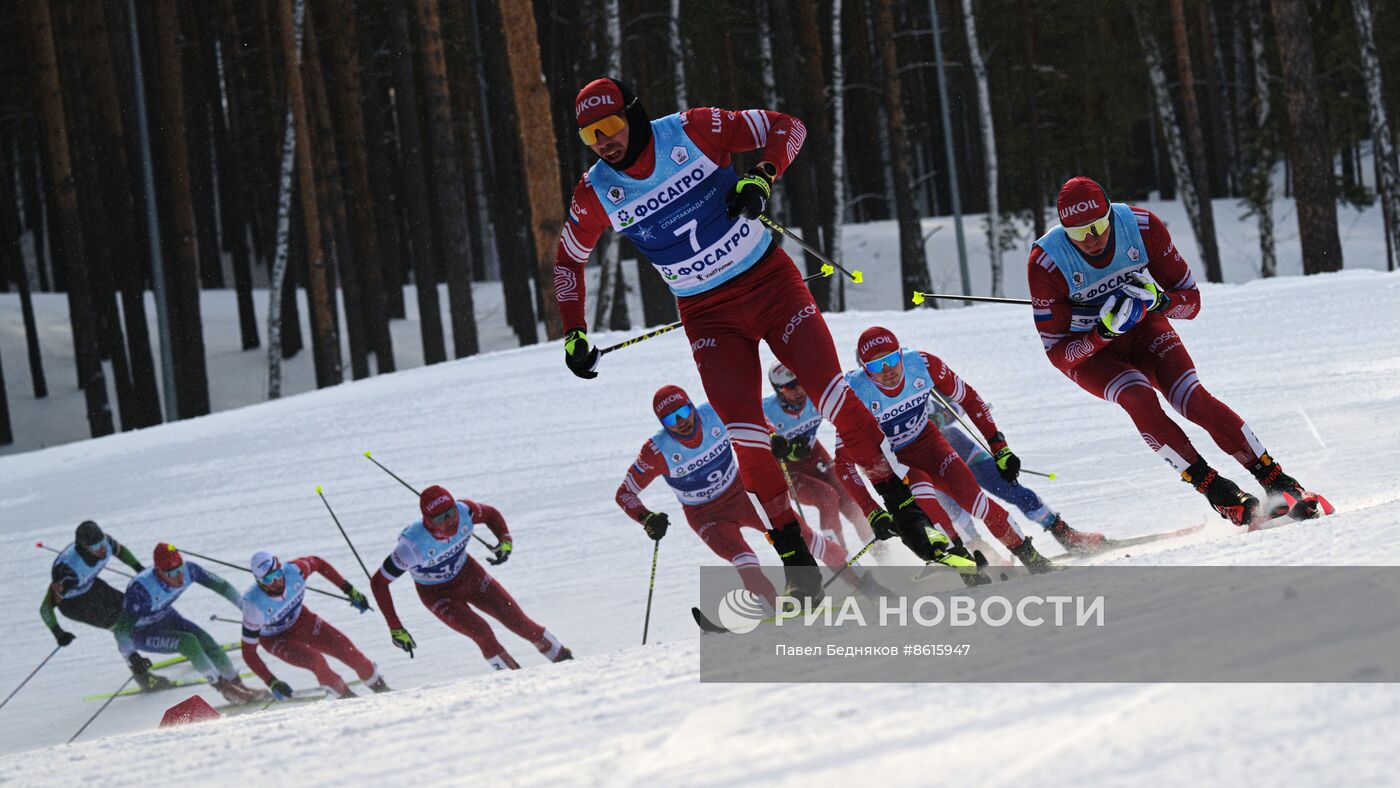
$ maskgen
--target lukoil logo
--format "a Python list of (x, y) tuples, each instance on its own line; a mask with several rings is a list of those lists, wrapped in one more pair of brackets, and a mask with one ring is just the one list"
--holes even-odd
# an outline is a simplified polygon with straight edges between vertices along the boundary
[(746, 634), (756, 629), (766, 616), (762, 598), (753, 592), (746, 589), (735, 589), (728, 592), (721, 600), (718, 606), (717, 613), (720, 625), (734, 634)]
[(870, 350), (881, 345), (894, 345), (893, 340), (888, 335), (879, 335), (869, 340), (860, 346), (859, 353), (862, 357)]
[(1097, 210), (1102, 208), (1095, 198), (1087, 199), (1066, 207), (1059, 211), (1059, 215), (1062, 221), (1073, 215), (1090, 210)]
[(576, 105), (576, 116), (581, 115), (585, 110), (600, 106), (613, 106), (615, 103), (612, 96), (607, 94), (589, 96)]

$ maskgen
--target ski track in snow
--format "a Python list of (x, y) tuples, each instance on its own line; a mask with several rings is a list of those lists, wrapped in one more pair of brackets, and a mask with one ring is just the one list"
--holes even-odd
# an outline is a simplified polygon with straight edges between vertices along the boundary
[[(313, 491), (319, 483), (371, 570), (416, 512), (414, 497), (360, 456), (366, 450), (416, 486), (437, 482), (502, 509), (517, 541), (512, 561), (492, 570), (528, 612), (576, 651), (575, 663), (547, 666), (531, 646), (496, 628), (526, 671), (492, 674), (473, 645), (431, 617), (404, 581), (395, 584), (397, 609), (421, 647), (412, 661), (391, 647), (382, 618), (313, 594), (307, 604), (350, 635), (381, 667), (396, 693), (340, 703), (319, 703), (171, 730), (153, 729), (163, 710), (186, 696), (177, 692), (117, 699), (75, 745), (61, 745), (98, 706), (81, 696), (115, 688), (127, 675), (110, 635), (60, 618), (78, 636), (0, 712), (0, 782), (51, 784), (98, 778), (108, 785), (147, 782), (151, 763), (221, 785), (292, 768), (306, 782), (457, 784), (470, 774), (507, 784), (778, 783), (882, 779), (899, 785), (977, 781), (998, 785), (1226, 782), (1258, 786), (1307, 778), (1374, 784), (1392, 781), (1393, 742), (1400, 739), (1400, 690), (1387, 685), (1180, 684), (756, 685), (698, 683), (697, 635), (688, 610), (697, 589), (695, 566), (717, 561), (683, 526), (662, 542), (649, 647), (639, 647), (652, 545), (612, 502), (613, 492), (642, 442), (657, 428), (648, 406), (653, 389), (670, 381), (702, 394), (684, 341), (672, 335), (608, 356), (596, 381), (577, 381), (561, 367), (557, 345), (512, 350), (377, 378), (157, 428), (0, 458), (5, 619), (15, 632), (0, 661), (0, 691), (9, 692), (53, 647), (36, 614), (52, 558), (33, 544), (66, 545), (75, 523), (92, 517), (145, 560), (161, 539), (242, 565), (256, 549), (324, 556), (362, 589), (368, 583)], [(1291, 474), (1330, 497), (1339, 510), (1333, 518), (1243, 536), (1217, 518), (1192, 537), (1115, 552), (1095, 563), (1188, 565), (1395, 564), (1400, 544), (1393, 513), (1400, 498), (1400, 453), (1393, 425), (1400, 420), (1400, 274), (1350, 273), (1204, 287), (1201, 317), (1177, 322), (1208, 388), (1242, 414)], [(1071, 524), (1120, 537), (1181, 527), (1208, 515), (1204, 502), (1145, 448), (1122, 411), (1081, 392), (1046, 362), (1029, 316), (1013, 307), (979, 306), (967, 310), (828, 314), (841, 356), (849, 361), (858, 332), (876, 322), (945, 359), (996, 407), (995, 417), (1028, 467), (1060, 474), (1033, 485)], [(178, 608), (224, 643), (237, 639), (238, 627), (207, 620), (234, 610), (198, 586), (183, 595)], [(1243, 484), (1249, 477), (1190, 424), (1187, 432), (1212, 463)], [(672, 495), (659, 483), (643, 494), (648, 505), (679, 515)], [(312, 686), (310, 674), (269, 659), (274, 672), (300, 689)], [(424, 771), (422, 753), (462, 756)], [(205, 564), (243, 588), (247, 574)]]

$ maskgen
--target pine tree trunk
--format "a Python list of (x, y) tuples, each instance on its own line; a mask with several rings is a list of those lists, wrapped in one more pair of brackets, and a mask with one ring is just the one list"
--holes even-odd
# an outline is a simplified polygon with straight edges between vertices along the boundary
[[(385, 331), (391, 319), (405, 318), (403, 259), (401, 253), (400, 217), (401, 197), (395, 185), (398, 155), (393, 139), (393, 114), (389, 106), (382, 61), (393, 54), (378, 47), (370, 34), (360, 36), (360, 62), (364, 64), (362, 89), (363, 111), (366, 138), (368, 174), (375, 215), (385, 306)], [(380, 371), (387, 371), (381, 361)]]
[[(331, 303), (330, 279), (321, 237), (321, 222), (316, 188), (314, 135), (308, 114), (303, 79), (304, 62), (301, 53), (299, 26), (294, 23), (292, 3), (278, 3), (278, 28), (286, 74), (286, 84), (295, 138), (297, 180), (302, 208), (312, 332), (313, 354), (318, 388), (340, 384), (343, 380), (338, 332)], [(304, 0), (294, 0), (300, 12), (305, 13)]]
[[(826, 86), (822, 37), (815, 3), (799, 2), (794, 9), (798, 51), (801, 58), (799, 77), (801, 89), (803, 120), (808, 129), (807, 143), (797, 161), (802, 183), (808, 184), (804, 228), (807, 239), (814, 239), (830, 253), (832, 229), (829, 223), (834, 199), (831, 180), (827, 176), (832, 167), (831, 133), (826, 104)], [(826, 312), (830, 307), (832, 278), (820, 278), (809, 283), (809, 287), (819, 308)], [(808, 275), (820, 272), (823, 262), (815, 256), (804, 254)]]
[(25, 198), (24, 180), (25, 174), (18, 159), (19, 153), (18, 141), (14, 140), (8, 146), (11, 153), (11, 160), (6, 170), (7, 176), (13, 176), (13, 188), (0, 195), (0, 200), (13, 193), (16, 213), (15, 240), (15, 268), (20, 300), (33, 395), (37, 399), (44, 399), (48, 393), (38, 338), (31, 291), (32, 277), (26, 257), (19, 245), (25, 226), (25, 213), (32, 210)]
[(1275, 149), (1271, 117), (1270, 79), (1263, 26), (1262, 0), (1246, 0), (1251, 42), (1251, 56), (1253, 71), (1255, 126), (1251, 141), (1250, 171), (1245, 193), (1258, 222), (1261, 258), (1260, 273), (1262, 277), (1273, 277), (1277, 270), (1273, 215), (1273, 193), (1272, 173), (1275, 157)]
[[(541, 70), (538, 41), (532, 6), (525, 0), (499, 0), (506, 41), (523, 153), (522, 163), (527, 181), (530, 207), (530, 225), (533, 232), (537, 262), (537, 280), (542, 290), (552, 279), (554, 250), (561, 227), (560, 206), (563, 197), (557, 153), (551, 134), (534, 133), (534, 127), (548, 129), (553, 127), (551, 102), (547, 89), (539, 77)], [(548, 340), (562, 338), (561, 317), (550, 298), (542, 313)]]
[(1200, 36), (1204, 43), (1202, 51), (1211, 110), (1214, 158), (1212, 168), (1223, 184), (1225, 196), (1234, 196), (1237, 192), (1239, 159), (1231, 87), (1223, 75), (1225, 69), (1223, 51), (1214, 8), (1207, 2), (1200, 2), (1197, 6)]
[(1038, 89), (1038, 65), (1035, 53), (1035, 24), (1029, 0), (1018, 0), (1018, 10), (1022, 31), (1024, 66), (1022, 89), (1025, 97), (1029, 180), (1029, 189), (1031, 193), (1031, 215), (1034, 238), (1041, 238), (1046, 232), (1045, 214), (1046, 192), (1042, 180), (1039, 135), (1040, 122), (1037, 99)]
[(437, 259), (432, 233), (431, 211), (427, 188), (428, 176), (424, 162), (417, 107), (417, 95), (409, 33), (407, 9), (403, 3), (390, 3), (390, 47), (395, 50), (394, 65), (394, 102), (399, 134), (401, 176), (400, 193), (404, 196), (409, 245), (411, 250), (425, 365), (446, 361), (446, 355), (436, 278), (433, 261)]
[(25, 3), (25, 28), (30, 41), (29, 55), (40, 112), (40, 120), (49, 162), (49, 185), (54, 197), (61, 231), (50, 240), (55, 243), (58, 258), (67, 270), (68, 303), (80, 376), (84, 389), (90, 434), (96, 437), (114, 432), (104, 373), (97, 350), (96, 329), (84, 263), (85, 259), (75, 186), (67, 139), (67, 123), (60, 83), (53, 29), (48, 0)]
[(902, 104), (900, 78), (894, 33), (891, 0), (877, 0), (874, 4), (875, 38), (880, 43), (881, 65), (880, 71), (884, 94), (886, 121), (891, 142), (893, 187), (900, 244), (901, 278), (901, 302), (906, 309), (913, 308), (907, 294), (930, 289), (928, 267), (923, 251), (923, 241), (912, 190), (910, 166), (911, 146), (906, 130)]
[[(469, 224), (465, 202), (463, 169), (453, 132), (451, 106), (437, 0), (416, 0), (423, 64), (423, 81), (425, 88), (429, 131), (433, 142), (434, 170), (437, 216), (445, 258), (455, 357), (460, 358), (476, 354), (479, 350), (472, 295), (472, 259), (468, 232)], [(539, 74), (538, 61), (536, 57), (536, 82)]]
[(977, 84), (979, 115), (979, 126), (983, 139), (987, 196), (987, 226), (991, 272), (992, 296), (999, 297), (1003, 295), (1003, 266), (1000, 239), (1000, 217), (998, 175), (998, 164), (993, 117), (986, 65), (979, 43), (972, 0), (962, 0), (971, 67)]
[(1146, 64), (1162, 132), (1167, 147), (1174, 181), (1192, 227), (1200, 240), (1204, 235), (1201, 201), (1188, 164), (1186, 149), (1171, 100), (1155, 37), (1150, 28), (1150, 18), (1146, 16), (1143, 0), (1136, 0), (1129, 6)]
[(1223, 280), (1214, 223), (1211, 184), (1197, 99), (1182, 0), (1168, 0), (1171, 8), (1173, 34), (1182, 98), (1183, 120), (1185, 124), (1192, 182), (1199, 199), (1199, 214), (1197, 237), (1209, 282), (1219, 282)]
[[(605, 233), (595, 249), (600, 268), (593, 321), (592, 325), (599, 329), (609, 324), (617, 291), (616, 282), (621, 278), (620, 265), (621, 240), (614, 233)], [(604, 0), (604, 17), (606, 30), (607, 72), (612, 78), (621, 79), (622, 69), (622, 48), (619, 0)]]
[(1377, 55), (1369, 0), (1352, 0), (1353, 14), (1359, 41), (1363, 77), (1366, 84), (1371, 137), (1378, 178), (1379, 193), (1384, 204), (1387, 229), (1390, 238), (1400, 238), (1400, 175), (1397, 171), (1397, 164), (1385, 106), (1380, 63)]
[(1316, 84), (1311, 26), (1303, 0), (1271, 0), (1289, 119), (1291, 169), (1302, 252), (1303, 272), (1307, 274), (1340, 270), (1344, 265), (1338, 230), (1335, 191), (1327, 122)]
[(250, 133), (249, 104), (245, 102), (245, 70), (233, 0), (220, 0), (219, 15), (211, 41), (217, 42), (222, 74), (223, 100), (215, 108), (223, 116), (222, 133), (227, 141), (225, 160), (221, 160), (220, 181), (225, 190), (221, 203), (225, 238), (229, 244), (239, 317), (242, 350), (248, 350), (260, 347), (252, 287), (252, 269), (255, 253), (249, 242), (253, 221), (255, 202), (246, 177), (244, 163), (256, 174), (258, 157), (249, 148)]

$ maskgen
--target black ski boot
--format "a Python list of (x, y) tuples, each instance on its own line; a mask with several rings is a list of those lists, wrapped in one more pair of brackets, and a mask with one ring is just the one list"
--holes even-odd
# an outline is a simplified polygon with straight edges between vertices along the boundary
[(1056, 569), (1056, 565), (1039, 553), (1033, 545), (1030, 537), (1024, 537), (1020, 545), (1009, 550), (1033, 574), (1047, 573)]
[[(943, 557), (939, 562), (952, 567), (959, 572), (960, 577), (966, 586), (973, 587), (992, 583), (992, 579), (983, 570), (989, 563), (980, 551), (970, 551), (963, 545), (961, 541), (957, 541), (947, 548)], [(961, 559), (972, 562), (975, 568), (969, 568), (962, 562), (955, 559)]]
[[(935, 561), (941, 556), (943, 547), (947, 544), (947, 538), (937, 531), (924, 513), (918, 506), (912, 493), (905, 482), (897, 477), (892, 477), (874, 486), (884, 501), (886, 510), (894, 517), (892, 530), (915, 555), (926, 562)], [(876, 535), (888, 539), (877, 529)]]
[(391, 690), (382, 676), (367, 685), (370, 690), (377, 694), (391, 691)]
[[(1268, 517), (1278, 517), (1288, 514), (1297, 519), (1312, 519), (1320, 516), (1317, 499), (1303, 500), (1306, 492), (1300, 483), (1294, 478), (1282, 471), (1281, 466), (1266, 452), (1249, 468), (1252, 474), (1267, 493), (1265, 508)], [(1293, 499), (1291, 505), (1285, 495)]]
[(1099, 551), (1105, 538), (1103, 534), (1095, 532), (1081, 532), (1069, 526), (1057, 515), (1054, 523), (1050, 525), (1047, 529), (1060, 545), (1068, 552), (1075, 555), (1087, 556), (1092, 555)]
[(1197, 491), (1204, 495), (1215, 510), (1223, 517), (1236, 525), (1253, 527), (1260, 509), (1260, 502), (1256, 497), (1241, 490), (1235, 483), (1220, 475), (1201, 458), (1181, 473), (1182, 479), (1193, 486)]
[(822, 595), (821, 577), (817, 564), (802, 536), (801, 528), (796, 520), (780, 528), (769, 531), (769, 538), (783, 563), (786, 583), (783, 595), (802, 601), (804, 605), (816, 602)]

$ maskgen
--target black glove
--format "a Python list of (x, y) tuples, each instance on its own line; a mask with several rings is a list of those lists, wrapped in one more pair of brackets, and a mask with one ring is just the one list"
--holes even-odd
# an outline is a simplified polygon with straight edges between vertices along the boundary
[(876, 538), (882, 541), (898, 536), (895, 526), (895, 521), (892, 515), (883, 509), (877, 508), (866, 517)]
[(735, 184), (734, 190), (726, 197), (727, 213), (729, 219), (733, 219), (742, 214), (747, 218), (756, 220), (764, 211), (771, 196), (771, 186), (776, 178), (776, 166), (769, 162), (760, 162)]
[(152, 664), (150, 660), (138, 653), (134, 652), (128, 658), (128, 664), (131, 671), (134, 676), (144, 676), (149, 670)]
[(75, 638), (75, 635), (65, 630), (58, 628), (52, 632), (59, 647), (65, 647), (71, 643)]
[(578, 377), (588, 379), (597, 378), (596, 370), (601, 354), (589, 341), (585, 332), (581, 330), (576, 329), (566, 333), (565, 340), (566, 366)]
[(293, 697), (293, 690), (291, 686), (285, 682), (274, 678), (268, 685), (270, 691), (276, 700), (287, 700)]
[(795, 462), (803, 460), (811, 454), (811, 448), (806, 437), (799, 437), (788, 440), (779, 434), (772, 434), (770, 443), (773, 455), (781, 461)]
[(663, 512), (648, 512), (642, 519), (642, 524), (647, 535), (655, 541), (658, 541), (664, 537), (669, 526), (669, 516)]

